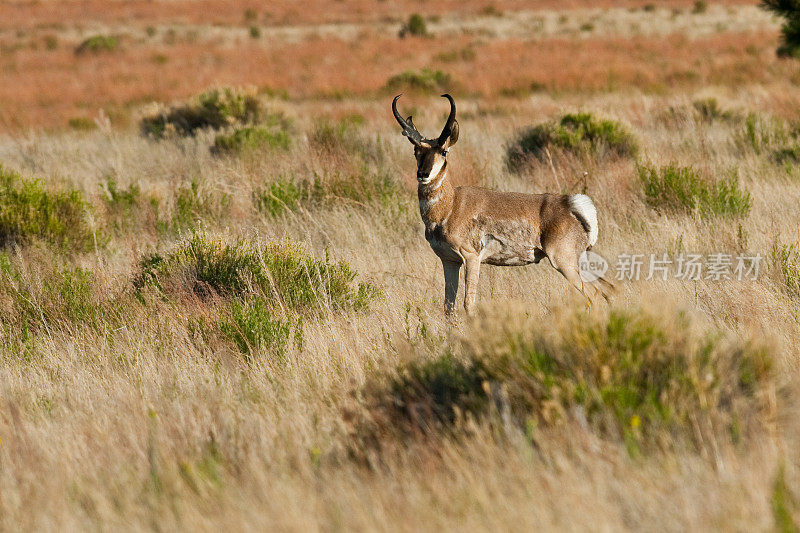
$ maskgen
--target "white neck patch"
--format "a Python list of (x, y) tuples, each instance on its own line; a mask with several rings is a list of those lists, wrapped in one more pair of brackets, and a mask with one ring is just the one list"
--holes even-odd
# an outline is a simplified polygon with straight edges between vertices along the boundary
[(440, 199), (440, 195), (436, 195), (429, 199), (423, 198), (420, 202), (420, 208), (422, 215), (427, 214), (430, 210)]

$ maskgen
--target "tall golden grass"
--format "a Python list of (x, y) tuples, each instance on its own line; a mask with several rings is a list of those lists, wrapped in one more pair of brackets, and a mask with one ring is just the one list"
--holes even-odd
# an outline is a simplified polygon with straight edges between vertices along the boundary
[[(266, 101), (292, 120), (293, 148), (240, 158), (211, 156), (212, 134), (155, 142), (128, 130), (43, 135), (0, 144), (2, 162), (55, 188), (66, 182), (82, 191), (95, 207), (90, 219), (101, 238), (93, 251), (70, 253), (41, 244), (3, 252), (2, 409), (0, 419), (0, 508), (4, 529), (55, 527), (198, 528), (230, 527), (404, 529), (469, 527), (491, 529), (536, 525), (557, 529), (591, 528), (640, 529), (764, 528), (773, 526), (773, 507), (796, 518), (796, 420), (793, 416), (799, 337), (796, 319), (797, 297), (789, 291), (772, 249), (797, 242), (794, 170), (737, 143), (743, 122), (707, 121), (693, 112), (691, 93), (650, 96), (629, 93), (536, 98), (481, 113), (482, 100), (459, 98), (462, 137), (451, 154), (454, 181), (484, 182), (503, 190), (558, 191), (549, 165), (533, 166), (522, 177), (504, 170), (504, 149), (517, 127), (556, 116), (554, 110), (584, 108), (628, 123), (641, 144), (642, 157), (657, 165), (675, 161), (722, 173), (735, 166), (753, 201), (750, 214), (740, 220), (660, 213), (646, 206), (633, 163), (555, 158), (563, 191), (587, 190), (600, 212), (600, 252), (610, 258), (621, 252), (662, 253), (750, 250), (765, 253), (764, 271), (757, 281), (657, 280), (621, 283), (615, 310), (648, 309), (671, 339), (686, 334), (672, 319), (682, 312), (700, 338), (716, 330), (734, 346), (764, 345), (776, 372), (760, 400), (770, 407), (742, 425), (738, 439), (700, 428), (701, 451), (680, 444), (632, 456), (625, 442), (569, 415), (562, 424), (501, 433), (492, 419), (468, 421), (453, 434), (399, 437), (378, 433), (386, 451), (366, 463), (352, 455), (364, 443), (353, 434), (359, 414), (370, 405), (362, 395), (366, 383), (410, 362), (429, 360), (466, 342), (495, 346), (513, 327), (551, 329), (564, 320), (604, 321), (607, 308), (583, 312), (578, 295), (551, 268), (487, 269), (481, 285), (482, 320), (448, 322), (442, 317), (441, 268), (422, 238), (413, 192), (413, 160), (409, 144), (398, 134), (384, 101), (342, 104)], [(290, 344), (280, 359), (270, 347), (254, 348), (247, 358), (213, 326), (227, 311), (225, 301), (207, 297), (138, 301), (132, 292), (140, 258), (153, 250), (169, 250), (194, 230), (230, 242), (242, 240), (259, 249), (274, 241), (296, 241), (310, 254), (342, 259), (384, 294), (365, 311), (327, 311), (303, 321), (304, 343)], [(252, 194), (274, 180), (334, 172), (342, 164), (389, 172), (407, 191), (384, 202), (336, 200), (272, 214), (257, 211)], [(320, 118), (354, 111), (364, 116), (356, 139), (380, 139), (382, 157), (365, 159), (357, 144), (330, 152), (306, 142)], [(771, 98), (761, 87), (734, 94), (715, 92), (725, 109), (768, 117)], [(90, 274), (89, 309), (75, 305), (76, 284), (60, 285), (64, 271), (78, 267)], [(126, 215), (108, 202), (109, 177), (122, 192), (138, 186), (138, 207)], [(416, 123), (429, 130), (441, 120), (438, 98), (409, 100), (421, 110)], [(186, 186), (194, 181), (198, 203), (185, 218)]]
[[(380, 86), (391, 73), (417, 66), (401, 53), (373, 61), (376, 73), (356, 81), (358, 60), (372, 65), (372, 52), (334, 41), (325, 54), (303, 42), (286, 59), (268, 48), (202, 67), (201, 54), (189, 44), (160, 71), (151, 63), (116, 64), (149, 53), (135, 47), (78, 61), (69, 50), (52, 51), (50, 69), (36, 66), (42, 52), (16, 51), (18, 89), (1, 86), (0, 101), (7, 124), (53, 128), (0, 135), (0, 172), (42, 181), (36, 187), (9, 179), (0, 193), (0, 224), (27, 235), (0, 250), (0, 530), (70, 529), (481, 530), (535, 529), (792, 530), (800, 521), (800, 424), (797, 420), (800, 278), (796, 107), (800, 91), (787, 80), (792, 65), (775, 61), (764, 38), (725, 34), (704, 40), (596, 39), (583, 41), (487, 42), (471, 66), (449, 63), (462, 91), (457, 100), (461, 137), (448, 156), (453, 182), (524, 192), (587, 193), (597, 205), (600, 227), (597, 251), (614, 265), (618, 254), (760, 253), (764, 258), (756, 280), (620, 280), (613, 303), (586, 310), (580, 296), (549, 265), (483, 269), (477, 317), (444, 318), (442, 266), (424, 240), (416, 199), (412, 146), (400, 135)], [(62, 127), (71, 113), (141, 98), (141, 79), (160, 87), (152, 98), (177, 99), (215, 81), (271, 84), (309, 98), (259, 95), (270, 127), (286, 133), (291, 144), (214, 154), (215, 130), (155, 140), (124, 121), (75, 132)], [(621, 122), (637, 137), (638, 160), (554, 151), (554, 158), (511, 172), (506, 165), (507, 148), (521, 129), (578, 110)], [(718, 215), (664, 208), (645, 194), (636, 164), (691, 166), (712, 182), (735, 174), (751, 202), (749, 211)], [(291, 256), (347, 263), (356, 283), (378, 288), (356, 306), (336, 305), (321, 266), (272, 271), (271, 250), (291, 250)], [(423, 133), (440, 129), (447, 107), (438, 94), (416, 93), (403, 98)], [(73, 188), (86, 204), (66, 228), (59, 213), (28, 216), (24, 209)], [(551, 89), (501, 97), (491, 67), (518, 82), (539, 81)], [(407, 40), (406, 50), (434, 55), (462, 39)], [(291, 332), (280, 347), (261, 325), (287, 321)], [(165, 276), (161, 291), (136, 283), (144, 271)], [(67, 83), (73, 69), (97, 75), (94, 86)], [(207, 242), (213, 253), (186, 256), (186, 242)], [(356, 96), (333, 98), (320, 95), (347, 83)], [(308, 307), (293, 306), (292, 290), (307, 288)], [(305, 60), (307, 78), (288, 68), (290, 58)], [(699, 76), (675, 81), (687, 68), (678, 52)], [(81, 247), (51, 236), (79, 235)], [(212, 260), (230, 243), (227, 263)], [(40, 215), (51, 223), (47, 232), (35, 228)], [(266, 75), (256, 68), (260, 60), (274, 62)], [(256, 308), (256, 324), (238, 318)], [(609, 68), (625, 82), (608, 83)], [(525, 56), (543, 49), (536, 64)], [(338, 69), (335, 85), (322, 81)], [(132, 105), (132, 117), (149, 112)]]

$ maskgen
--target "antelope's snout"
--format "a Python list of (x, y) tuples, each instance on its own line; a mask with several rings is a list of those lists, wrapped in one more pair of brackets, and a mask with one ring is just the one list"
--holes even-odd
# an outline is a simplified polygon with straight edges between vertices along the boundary
[(417, 180), (421, 183), (427, 183), (436, 178), (446, 163), (446, 157), (442, 155), (435, 147), (428, 150), (416, 149), (417, 165)]

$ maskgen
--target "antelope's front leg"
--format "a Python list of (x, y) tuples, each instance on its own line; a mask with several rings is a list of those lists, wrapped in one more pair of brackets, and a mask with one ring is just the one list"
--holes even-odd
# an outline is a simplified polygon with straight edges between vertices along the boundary
[(471, 255), (469, 256), (465, 256), (464, 260), (466, 269), (465, 274), (465, 292), (464, 307), (467, 314), (472, 314), (473, 309), (477, 299), (478, 281), (481, 262), (479, 256), (475, 255)]
[(444, 306), (446, 315), (450, 315), (453, 312), (458, 289), (461, 265), (461, 263), (453, 262), (442, 260), (445, 282), (445, 302)]

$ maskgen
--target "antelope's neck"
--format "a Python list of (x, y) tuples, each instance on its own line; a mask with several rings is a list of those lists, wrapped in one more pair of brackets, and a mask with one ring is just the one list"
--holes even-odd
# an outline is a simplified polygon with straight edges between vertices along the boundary
[(454, 190), (452, 185), (447, 177), (447, 163), (445, 163), (436, 176), (425, 183), (419, 183), (418, 190), (418, 195), (421, 215), (427, 229), (431, 229), (436, 226), (443, 225), (448, 219), (453, 207), (454, 197)]

